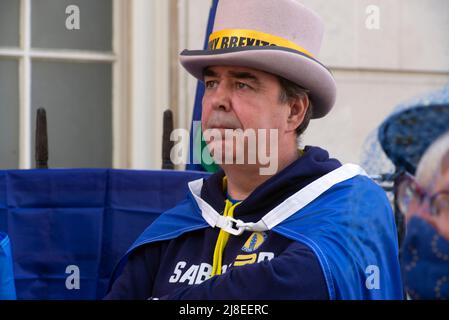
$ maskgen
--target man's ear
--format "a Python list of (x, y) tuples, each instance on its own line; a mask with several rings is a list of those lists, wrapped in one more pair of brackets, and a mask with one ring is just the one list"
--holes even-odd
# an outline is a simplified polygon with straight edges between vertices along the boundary
[(306, 94), (299, 96), (295, 99), (291, 99), (289, 103), (290, 114), (287, 120), (287, 129), (290, 133), (290, 131), (294, 131), (300, 126), (304, 119), (307, 109), (309, 106), (309, 97)]

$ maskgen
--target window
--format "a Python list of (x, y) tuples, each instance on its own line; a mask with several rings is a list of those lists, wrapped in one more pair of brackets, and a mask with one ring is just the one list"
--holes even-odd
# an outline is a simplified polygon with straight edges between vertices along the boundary
[[(41, 107), (47, 110), (49, 149), (49, 168), (70, 167), (103, 167), (120, 166), (122, 160), (120, 154), (123, 139), (124, 125), (120, 121), (125, 106), (122, 97), (124, 85), (120, 85), (120, 74), (123, 69), (121, 38), (124, 22), (121, 13), (126, 1), (112, 0), (1, 0), (0, 5), (0, 169), (23, 168), (34, 168), (34, 143), (36, 110)], [(75, 5), (79, 10), (80, 28), (71, 30), (66, 27), (66, 19), (72, 15), (73, 11), (66, 12), (67, 7)]]

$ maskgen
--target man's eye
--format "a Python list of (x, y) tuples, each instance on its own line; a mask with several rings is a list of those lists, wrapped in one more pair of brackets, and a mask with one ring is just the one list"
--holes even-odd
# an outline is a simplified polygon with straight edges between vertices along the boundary
[(212, 80), (210, 81), (206, 81), (206, 88), (212, 88), (216, 86), (217, 82), (216, 80)]
[(237, 82), (237, 85), (236, 83), (237, 88), (242, 89), (249, 88), (251, 87), (246, 84), (242, 82)]

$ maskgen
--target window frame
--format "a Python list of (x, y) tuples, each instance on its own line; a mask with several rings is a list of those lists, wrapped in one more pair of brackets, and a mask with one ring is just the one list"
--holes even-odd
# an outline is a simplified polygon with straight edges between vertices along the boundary
[(19, 62), (19, 159), (18, 168), (23, 169), (30, 169), (34, 167), (34, 162), (32, 158), (34, 143), (32, 139), (32, 122), (36, 118), (31, 114), (32, 106), (31, 96), (32, 80), (32, 61), (40, 60), (51, 61), (82, 62), (97, 62), (110, 63), (112, 68), (112, 138), (113, 149), (112, 154), (112, 163), (114, 168), (124, 168), (129, 166), (128, 151), (128, 88), (127, 84), (128, 58), (128, 51), (125, 44), (125, 40), (129, 33), (128, 22), (129, 14), (128, 1), (112, 0), (113, 11), (112, 52), (106, 52), (82, 50), (50, 49), (35, 49), (31, 47), (31, 0), (20, 0), (19, 29), (20, 38), (18, 48), (0, 47), (0, 58), (12, 58)]

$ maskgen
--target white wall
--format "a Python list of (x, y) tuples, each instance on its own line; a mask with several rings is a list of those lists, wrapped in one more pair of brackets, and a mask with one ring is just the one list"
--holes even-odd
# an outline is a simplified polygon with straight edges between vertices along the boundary
[[(310, 126), (303, 139), (304, 144), (321, 146), (329, 150), (331, 155), (338, 158), (342, 161), (359, 163), (361, 147), (366, 137), (392, 110), (400, 102), (440, 87), (449, 81), (449, 0), (302, 0), (301, 2), (317, 12), (324, 19), (326, 30), (320, 60), (332, 69), (337, 82), (338, 90), (337, 102), (332, 112), (324, 119), (312, 121)], [(210, 0), (179, 0), (182, 13), (181, 33), (180, 48), (198, 49), (202, 48), (210, 4)], [(181, 79), (180, 112), (182, 116), (178, 115), (181, 126), (188, 127), (195, 93), (196, 81), (181, 69), (180, 73)], [(368, 30), (365, 23), (367, 18), (366, 8), (370, 5), (377, 5), (380, 11), (380, 30)]]
[[(304, 143), (322, 146), (329, 150), (332, 155), (345, 162), (359, 162), (361, 149), (366, 137), (400, 102), (443, 86), (449, 80), (449, 0), (433, 0), (427, 1), (413, 0), (304, 0), (301, 2), (318, 12), (325, 22), (327, 31), (323, 42), (321, 60), (333, 70), (336, 79), (338, 90), (337, 102), (332, 112), (325, 119), (312, 121), (311, 125), (304, 138)], [(365, 23), (368, 16), (365, 9), (370, 5), (375, 5), (379, 8), (380, 18), (380, 30), (368, 30)]]
[(337, 103), (331, 113), (325, 118), (312, 121), (303, 139), (303, 144), (320, 146), (328, 150), (332, 156), (343, 162), (359, 163), (363, 144), (367, 136), (383, 121), (396, 105), (417, 95), (423, 94), (440, 87), (446, 82), (448, 77), (444, 75), (424, 73), (377, 72), (365, 71), (340, 71), (333, 71), (336, 79), (338, 91)]

